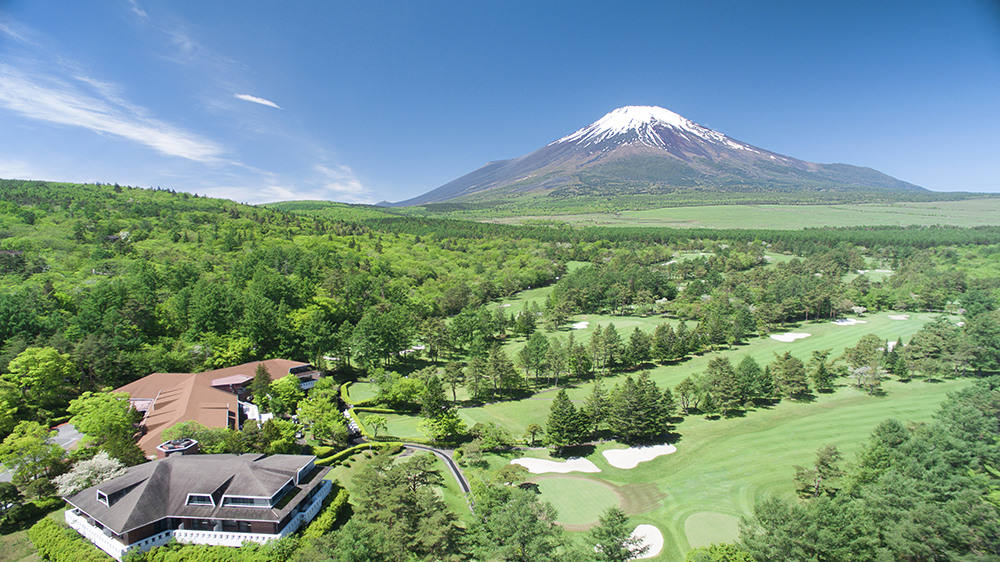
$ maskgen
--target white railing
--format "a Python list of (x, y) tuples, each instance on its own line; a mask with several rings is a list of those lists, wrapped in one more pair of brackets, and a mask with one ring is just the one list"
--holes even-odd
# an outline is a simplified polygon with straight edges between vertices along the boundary
[(179, 529), (172, 531), (173, 537), (176, 541), (190, 544), (201, 544), (238, 547), (247, 541), (257, 542), (262, 544), (281, 537), (283, 535), (273, 534), (265, 534), (230, 532), (189, 530)]
[(169, 530), (127, 546), (115, 539), (104, 534), (104, 530), (88, 522), (86, 518), (71, 510), (65, 511), (65, 519), (68, 525), (118, 561), (129, 550), (135, 548), (145, 551), (167, 543), (173, 537), (177, 542), (238, 547), (248, 540), (262, 544), (292, 534), (314, 518), (322, 507), (323, 501), (331, 491), (332, 483), (324, 479), (308, 506), (289, 521), (279, 534), (247, 533), (216, 531), (189, 530), (185, 529)]
[(103, 530), (91, 524), (82, 516), (74, 513), (74, 510), (67, 510), (64, 517), (67, 524), (72, 528), (89, 540), (99, 548), (116, 559), (120, 559), (128, 547), (119, 541), (104, 534)]

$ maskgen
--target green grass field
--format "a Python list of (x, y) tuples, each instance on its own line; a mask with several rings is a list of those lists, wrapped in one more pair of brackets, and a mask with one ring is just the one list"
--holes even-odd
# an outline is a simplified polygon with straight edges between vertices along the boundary
[[(599, 474), (535, 475), (529, 480), (537, 484), (543, 498), (557, 506), (560, 521), (575, 533), (584, 530), (616, 497), (628, 507), (634, 523), (650, 523), (661, 529), (667, 541), (661, 560), (681, 561), (689, 548), (736, 539), (738, 518), (751, 514), (754, 502), (770, 494), (793, 497), (793, 465), (810, 465), (818, 448), (835, 443), (849, 461), (877, 424), (890, 416), (905, 421), (927, 421), (948, 392), (971, 383), (965, 379), (938, 383), (885, 381), (885, 396), (873, 397), (852, 387), (842, 378), (835, 393), (817, 395), (813, 402), (784, 401), (774, 407), (755, 410), (742, 417), (714, 420), (692, 415), (676, 425), (678, 452), (639, 465), (633, 470), (616, 469), (608, 464), (600, 452), (622, 445), (604, 444), (583, 453), (603, 471)], [(743, 345), (689, 358), (681, 363), (651, 368), (651, 376), (660, 387), (673, 387), (689, 375), (703, 372), (711, 358), (724, 355), (736, 365), (747, 353), (763, 365), (787, 350), (807, 362), (814, 350), (832, 349), (831, 358), (837, 358), (863, 335), (873, 333), (888, 340), (908, 339), (937, 314), (910, 314), (907, 320), (895, 320), (887, 312), (854, 319), (863, 322), (850, 326), (837, 325), (826, 319), (789, 326), (786, 330), (812, 334), (788, 344), (766, 337), (753, 339)], [(519, 439), (531, 422), (545, 426), (556, 389), (552, 387), (523, 400), (488, 404), (460, 410), (467, 423), (494, 422), (506, 428)], [(591, 315), (580, 315), (571, 322), (590, 321), (588, 327), (572, 331), (578, 341), (587, 342), (595, 326), (613, 322), (624, 340), (635, 327), (648, 332), (666, 319)], [(568, 386), (569, 397), (580, 407), (594, 384), (589, 381)], [(507, 342), (507, 352), (512, 354), (523, 345), (523, 338)], [(524, 456), (551, 458), (546, 450), (523, 451)], [(523, 299), (544, 299), (545, 290), (534, 290)], [(606, 388), (624, 379), (622, 374), (605, 378)], [(566, 338), (571, 330), (566, 329), (545, 335)]]
[[(616, 500), (631, 514), (633, 524), (655, 524), (663, 533), (667, 542), (659, 560), (682, 561), (688, 549), (716, 542), (729, 542), (736, 539), (738, 518), (751, 515), (754, 502), (771, 495), (794, 498), (793, 465), (811, 466), (817, 448), (834, 443), (849, 462), (875, 426), (889, 417), (916, 422), (928, 420), (948, 393), (972, 383), (966, 379), (938, 383), (886, 381), (886, 396), (876, 397), (843, 385), (832, 394), (818, 395), (813, 402), (784, 401), (772, 408), (749, 412), (745, 417), (711, 420), (691, 415), (678, 424), (677, 452), (647, 461), (628, 471), (610, 466), (600, 452), (622, 446), (610, 443), (598, 446), (586, 457), (601, 469), (600, 474), (532, 475), (529, 481), (537, 483), (542, 496), (559, 510), (559, 520), (571, 531), (580, 532)], [(546, 450), (524, 451), (525, 457), (552, 458)], [(527, 411), (525, 403), (543, 404), (533, 401), (522, 401), (514, 411)]]
[(682, 228), (733, 228), (793, 230), (822, 226), (916, 225), (927, 226), (933, 225), (976, 226), (997, 224), (995, 218), (1000, 211), (1000, 199), (988, 198), (953, 201), (921, 202), (903, 202), (890, 204), (822, 205), (728, 205), (677, 207), (623, 212), (542, 216), (523, 216), (500, 219), (495, 221), (519, 225), (525, 221), (556, 220), (576, 226), (652, 226)]
[(348, 394), (352, 401), (358, 402), (375, 398), (377, 396), (378, 390), (377, 386), (373, 383), (364, 381), (359, 381), (351, 384), (348, 390)]

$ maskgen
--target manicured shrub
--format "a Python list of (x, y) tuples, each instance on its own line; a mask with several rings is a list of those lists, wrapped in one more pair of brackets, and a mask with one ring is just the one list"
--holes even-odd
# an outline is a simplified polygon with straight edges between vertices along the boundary
[(109, 562), (112, 558), (71, 529), (60, 525), (50, 518), (46, 517), (42, 519), (28, 530), (28, 536), (38, 551), (42, 558), (51, 562)]
[(325, 500), (326, 505), (321, 512), (309, 525), (303, 533), (303, 539), (315, 538), (330, 532), (334, 524), (349, 500), (349, 492), (345, 489), (336, 484), (334, 488)]

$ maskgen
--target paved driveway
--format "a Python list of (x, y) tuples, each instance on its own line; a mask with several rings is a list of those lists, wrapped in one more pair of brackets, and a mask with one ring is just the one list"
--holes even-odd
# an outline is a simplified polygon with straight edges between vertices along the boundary
[(80, 440), (83, 436), (74, 426), (68, 423), (65, 423), (54, 428), (58, 431), (58, 435), (51, 440), (66, 449), (64, 450), (69, 450), (75, 446), (76, 442)]

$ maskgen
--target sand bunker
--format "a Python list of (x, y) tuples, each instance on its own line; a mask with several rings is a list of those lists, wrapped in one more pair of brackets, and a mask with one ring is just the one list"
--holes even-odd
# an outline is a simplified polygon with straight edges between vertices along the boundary
[(631, 447), (627, 449), (612, 449), (602, 452), (609, 464), (616, 468), (623, 469), (631, 469), (636, 467), (639, 463), (651, 460), (659, 456), (671, 454), (677, 451), (675, 446), (667, 444), (660, 444), (660, 445), (641, 447)]
[(901, 314), (899, 315), (888, 315), (888, 318), (894, 320), (908, 320), (910, 316), (906, 314)]
[(660, 530), (656, 526), (645, 524), (639, 524), (632, 533), (632, 537), (644, 539), (639, 548), (646, 545), (650, 545), (648, 551), (644, 554), (636, 558), (638, 559), (646, 559), (655, 557), (659, 555), (664, 545), (664, 539)]
[(579, 457), (573, 457), (564, 462), (557, 462), (549, 460), (532, 458), (523, 458), (511, 460), (511, 464), (517, 464), (526, 467), (532, 474), (555, 473), (559, 473), (563, 474), (571, 472), (598, 473), (602, 471), (590, 461)]
[(811, 334), (805, 333), (794, 333), (791, 332), (783, 334), (772, 334), (770, 337), (773, 339), (786, 343), (790, 343), (797, 339), (807, 338), (811, 336)]
[(589, 325), (589, 321), (582, 321), (572, 325), (572, 329), (577, 330), (586, 329)]
[(838, 319), (832, 322), (835, 324), (845, 326), (852, 326), (858, 324), (864, 324), (868, 322), (866, 321), (854, 319)]

